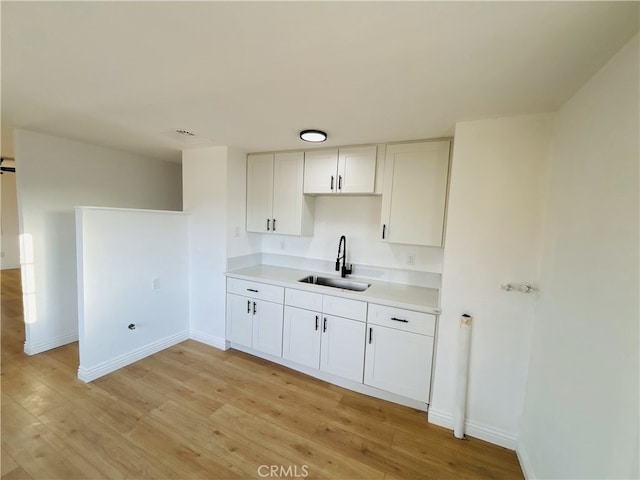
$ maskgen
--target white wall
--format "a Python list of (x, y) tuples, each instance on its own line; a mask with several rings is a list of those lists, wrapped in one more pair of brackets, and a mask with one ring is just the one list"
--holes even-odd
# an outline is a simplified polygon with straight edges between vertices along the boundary
[(219, 348), (225, 348), (225, 304), (226, 280), (224, 274), (226, 270), (228, 233), (227, 204), (228, 187), (227, 182), (227, 147), (212, 147), (208, 148), (184, 150), (182, 156), (183, 200), (184, 210), (191, 215), (190, 255), (190, 326), (192, 338)]
[(23, 291), (25, 295), (26, 335), (25, 352), (33, 354), (77, 340), (78, 330), (75, 233), (74, 206), (86, 205), (174, 210), (181, 210), (181, 174), (179, 165), (150, 159), (119, 151), (23, 130), (15, 130), (14, 136), (17, 170), (17, 182), (20, 229), (23, 241)]
[(639, 40), (637, 35), (558, 112), (549, 199), (540, 282), (540, 300), (536, 313), (525, 405), (518, 451), (529, 478), (639, 478), (638, 454), (639, 408), (639, 254), (639, 115)]
[[(1, 234), (0, 243), (0, 269), (11, 269), (20, 267), (19, 244), (18, 239), (19, 235), (16, 184), (16, 178), (14, 173), (5, 172), (0, 178), (0, 209), (1, 225), (0, 230)], [(13, 131), (3, 126), (1, 138), (0, 149), (2, 157), (14, 158), (13, 137)], [(2, 166), (11, 167), (15, 167), (15, 162), (9, 161), (5, 161)]]
[[(438, 247), (430, 247), (389, 244), (381, 241), (380, 221), (381, 209), (381, 196), (317, 196), (315, 201), (314, 232), (313, 237), (300, 237), (280, 235), (262, 235), (262, 253), (280, 254), (335, 261), (340, 235), (346, 235), (348, 247), (348, 261), (355, 264), (441, 273), (443, 249)], [(410, 266), (407, 262), (410, 253), (415, 258), (415, 264)], [(357, 267), (353, 274), (358, 275)]]
[(528, 365), (528, 356), (536, 295), (501, 291), (501, 283), (535, 282), (538, 276), (544, 205), (553, 121), (552, 115), (546, 114), (457, 123), (455, 135), (442, 282), (441, 304), (432, 399), (429, 415), (430, 422), (451, 427), (455, 390), (457, 335), (460, 317), (464, 312), (473, 316), (467, 408), (467, 433), (515, 449)]
[[(189, 217), (180, 212), (77, 207), (76, 212), (78, 267), (79, 364), (78, 377), (85, 381), (90, 381), (188, 338), (189, 330)], [(129, 324), (135, 324), (135, 330), (128, 329)]]

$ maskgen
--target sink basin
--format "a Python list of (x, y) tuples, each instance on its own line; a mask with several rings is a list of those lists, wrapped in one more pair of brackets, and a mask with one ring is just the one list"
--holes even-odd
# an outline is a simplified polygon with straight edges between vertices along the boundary
[(313, 275), (309, 275), (298, 282), (313, 284), (354, 291), (365, 291), (371, 284), (339, 278), (325, 277)]

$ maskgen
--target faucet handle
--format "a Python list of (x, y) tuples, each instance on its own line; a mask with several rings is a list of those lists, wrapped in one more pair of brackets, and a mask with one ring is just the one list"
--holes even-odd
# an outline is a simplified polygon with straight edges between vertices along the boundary
[(352, 274), (353, 268), (353, 264), (348, 264), (348, 267), (346, 264), (342, 269), (342, 276), (344, 277), (346, 275)]

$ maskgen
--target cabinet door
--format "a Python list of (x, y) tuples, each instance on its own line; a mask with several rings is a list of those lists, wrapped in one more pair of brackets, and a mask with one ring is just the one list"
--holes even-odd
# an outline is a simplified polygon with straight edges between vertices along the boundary
[(358, 382), (363, 382), (364, 351), (365, 345), (365, 324), (358, 321), (327, 315), (323, 315), (320, 363), (320, 369), (326, 372)]
[(252, 343), (253, 320), (252, 310), (253, 304), (250, 298), (233, 294), (227, 294), (227, 333), (228, 339), (232, 342), (251, 347)]
[(322, 315), (317, 312), (286, 306), (284, 312), (283, 349), (283, 358), (287, 359), (306, 366), (318, 369), (320, 360), (320, 348)]
[(247, 231), (256, 232), (262, 232), (271, 231), (273, 216), (273, 174), (274, 154), (261, 154), (259, 155), (248, 155), (247, 160)]
[(340, 149), (338, 163), (338, 191), (341, 193), (365, 193), (372, 194), (375, 190), (376, 160), (377, 146), (366, 146)]
[(273, 218), (272, 231), (283, 234), (302, 234), (303, 209), (304, 205), (303, 188), (304, 156), (303, 152), (275, 153), (274, 164), (273, 189)]
[(304, 194), (318, 194), (335, 193), (337, 190), (337, 169), (338, 151), (335, 149), (328, 150), (305, 152), (304, 157)]
[(255, 300), (255, 310), (253, 310), (253, 337), (252, 348), (266, 353), (280, 357), (282, 356), (283, 307), (283, 305), (265, 301)]
[(433, 337), (393, 329), (369, 324), (367, 331), (366, 355), (364, 381), (365, 384), (404, 396), (418, 401), (428, 403), (429, 397), (433, 348)]
[(392, 243), (438, 246), (442, 246), (449, 159), (449, 141), (428, 142), (388, 145), (386, 149), (385, 170), (385, 183), (383, 195), (382, 218), (383, 239)]

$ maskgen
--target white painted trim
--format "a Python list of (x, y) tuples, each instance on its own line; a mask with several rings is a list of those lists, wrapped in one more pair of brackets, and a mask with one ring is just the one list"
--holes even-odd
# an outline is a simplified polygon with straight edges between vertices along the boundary
[(537, 478), (534, 473), (533, 467), (530, 460), (525, 447), (522, 442), (518, 442), (516, 452), (520, 465), (526, 480), (533, 480)]
[[(517, 439), (516, 435), (494, 427), (467, 419), (465, 422), (465, 434), (471, 437), (478, 438), (515, 451), (517, 444)], [(453, 429), (453, 418), (451, 414), (431, 408), (428, 414), (428, 421), (433, 424), (444, 427), (451, 430)]]
[(34, 355), (78, 341), (78, 333), (77, 332), (60, 336), (43, 342), (36, 343), (32, 343), (27, 340), (24, 344), (24, 352), (28, 355)]
[(223, 338), (217, 337), (211, 335), (197, 330), (191, 329), (189, 333), (189, 338), (195, 341), (223, 350), (227, 350), (230, 346), (230, 342), (225, 341)]
[(230, 347), (292, 369), (335, 385), (354, 391), (377, 398), (395, 403), (426, 412), (428, 408), (428, 403), (421, 402), (357, 382), (324, 372), (320, 370), (304, 366), (288, 360), (261, 352), (235, 343), (231, 343)]
[(190, 212), (181, 211), (175, 210), (166, 210), (148, 209), (134, 208), (112, 207), (88, 206), (76, 206), (75, 209), (89, 210), (112, 211), (134, 212), (159, 214), (165, 214), (187, 216), (191, 216)]
[(188, 331), (183, 331), (150, 344), (126, 354), (100, 364), (94, 367), (86, 368), (80, 365), (78, 369), (78, 378), (87, 383), (107, 374), (131, 364), (146, 357), (177, 344), (188, 339), (189, 337)]

